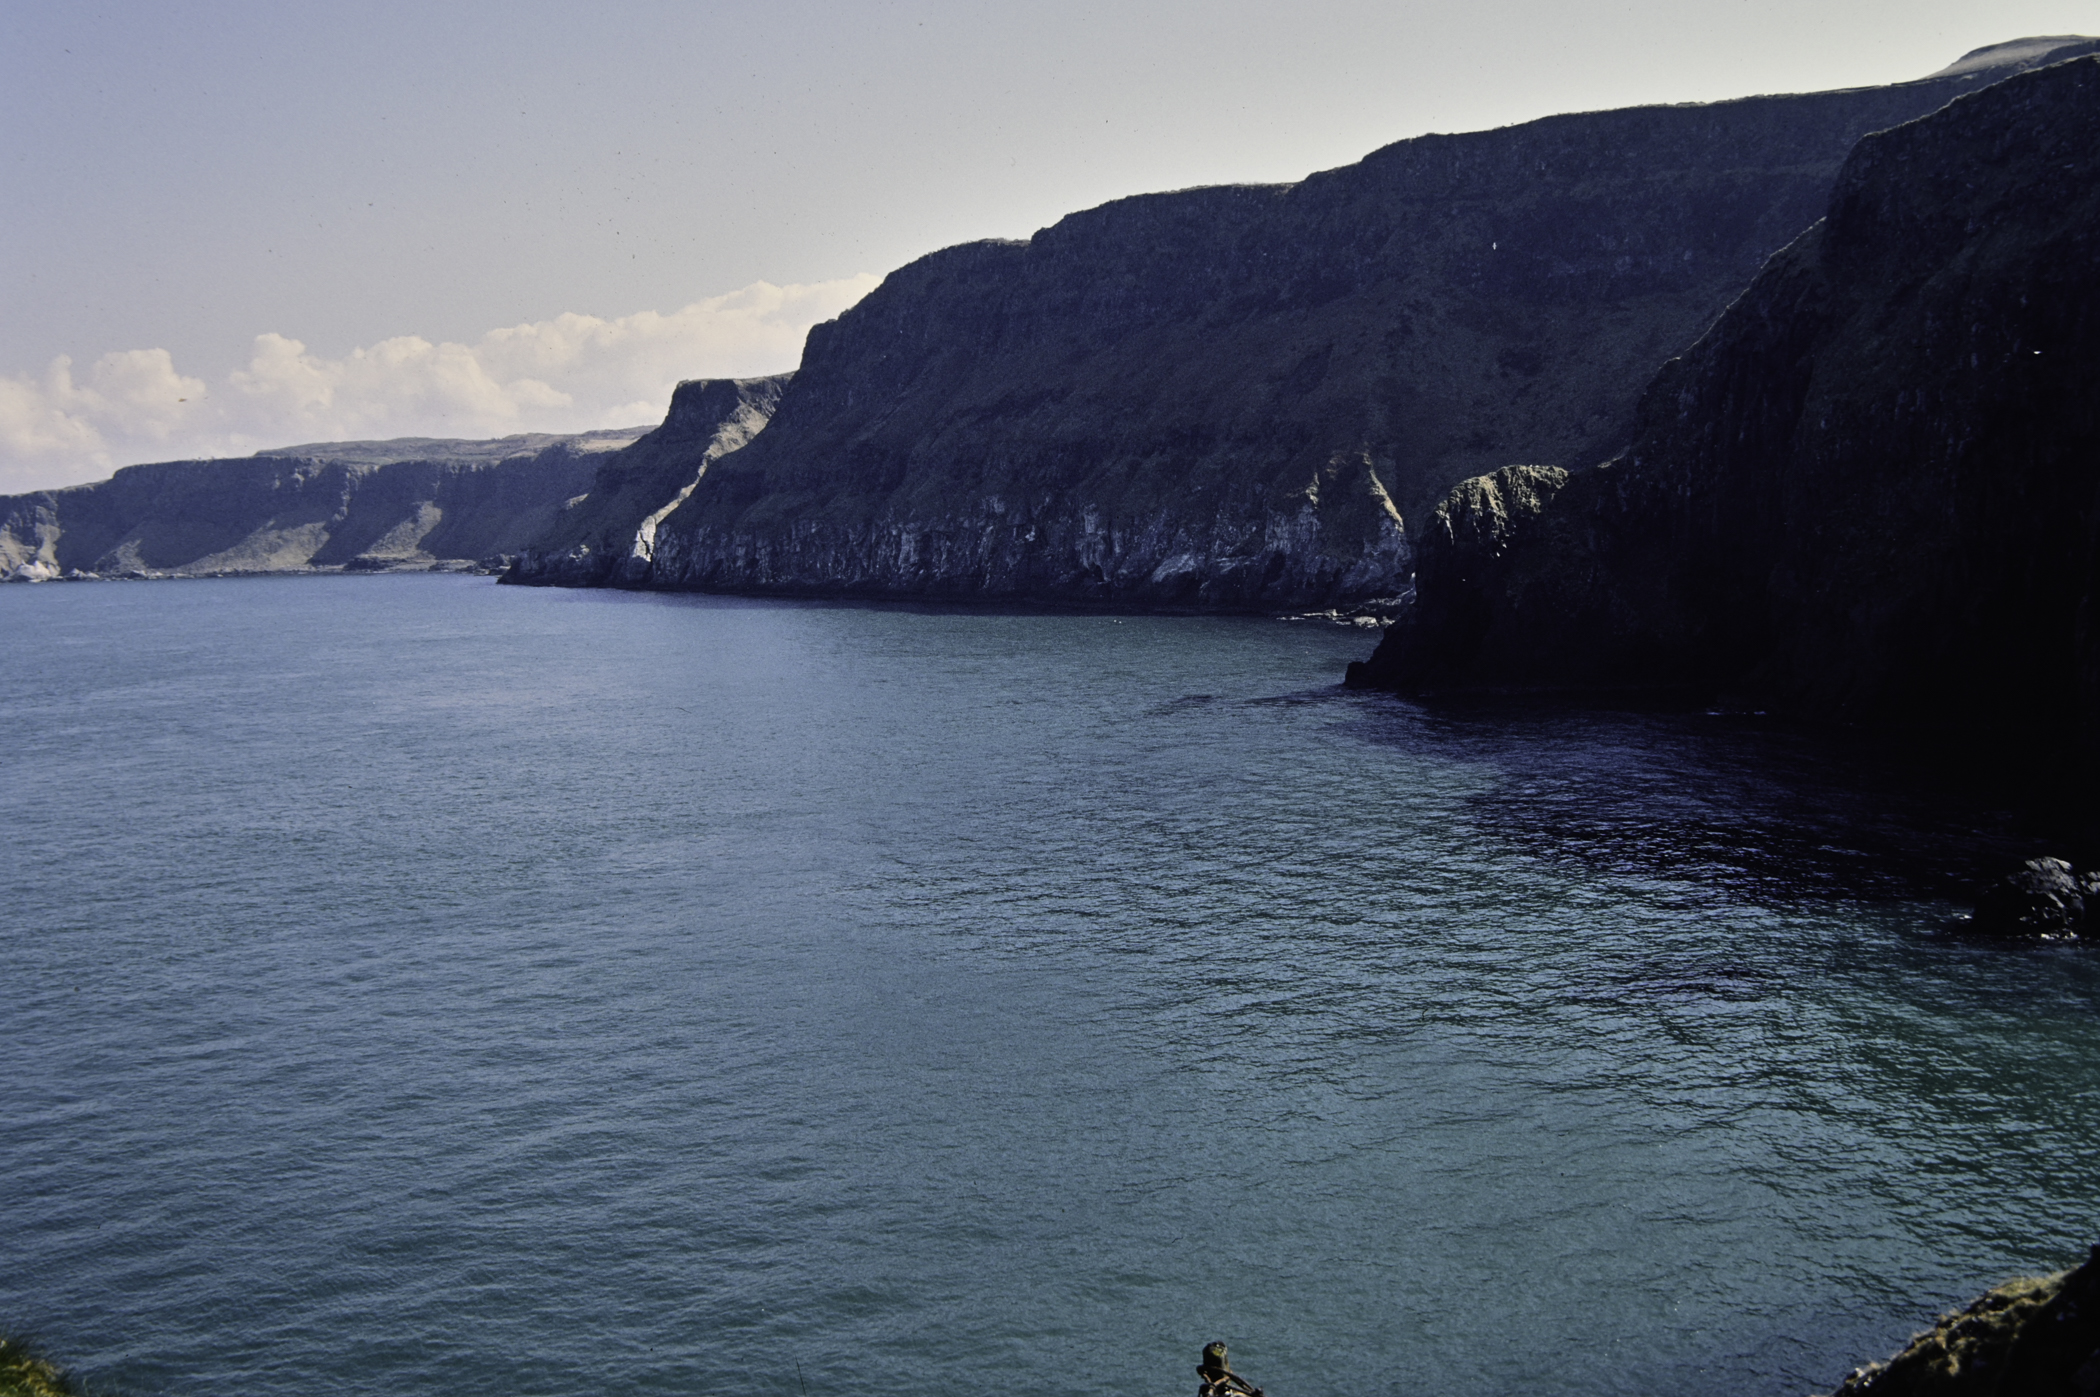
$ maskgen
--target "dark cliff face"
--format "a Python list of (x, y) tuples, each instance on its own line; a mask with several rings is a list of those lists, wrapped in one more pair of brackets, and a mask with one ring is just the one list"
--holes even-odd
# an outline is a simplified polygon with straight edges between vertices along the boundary
[(147, 464), (120, 469), (108, 482), (0, 499), (0, 577), (34, 580), (72, 575), (172, 575), (414, 567), (511, 554), (552, 527), (564, 503), (585, 489), (605, 447), (633, 438), (603, 431), (579, 437), (518, 439), (524, 450), (505, 455), (506, 442), (348, 443), (337, 457), (326, 446), (293, 449), (300, 454)]
[(584, 496), (566, 502), (554, 523), (519, 552), (503, 580), (518, 583), (582, 586), (641, 583), (648, 579), (659, 521), (687, 497), (716, 459), (747, 444), (765, 427), (792, 374), (742, 380), (693, 380), (678, 384), (662, 426), (600, 461)]
[(646, 585), (888, 596), (1005, 597), (1197, 607), (1339, 606), (1402, 590), (1413, 565), (1403, 521), (1460, 479), (1516, 458), (1571, 466), (1602, 458), (1629, 440), (1636, 396), (1658, 364), (1698, 336), (1771, 254), (1821, 214), (1840, 161), (1861, 134), (1913, 118), (1997, 75), (1989, 71), (1877, 89), (1564, 116), (1488, 133), (1413, 139), (1293, 186), (1216, 188), (1132, 198), (1069, 217), (1026, 242), (955, 247), (902, 268), (851, 312), (811, 332), (802, 366), (763, 437), (718, 464), (659, 528)]
[(1705, 338), (1660, 374), (1644, 396), (1632, 448), (1600, 468), (1534, 484), (1523, 503), (1504, 507), (1528, 473), (1507, 470), (1454, 491), (1420, 541), (1417, 603), (1352, 680), (1423, 691), (1490, 687), (1679, 687), (1805, 714), (2023, 732), (2047, 744), (2092, 737), (2100, 702), (2100, 546), (2100, 59), (2083, 58), (2014, 77), (1919, 121), (1863, 139), (1845, 165), (1822, 221), (1775, 258)]

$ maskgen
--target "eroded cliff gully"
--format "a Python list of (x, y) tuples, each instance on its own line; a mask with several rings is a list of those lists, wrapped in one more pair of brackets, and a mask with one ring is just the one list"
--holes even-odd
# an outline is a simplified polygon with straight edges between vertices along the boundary
[(502, 580), (514, 583), (581, 586), (646, 584), (655, 559), (657, 531), (662, 519), (690, 496), (715, 460), (749, 443), (767, 424), (792, 374), (741, 380), (693, 380), (677, 385), (663, 424), (630, 445), (600, 460), (584, 494), (566, 501), (554, 523), (520, 549)]

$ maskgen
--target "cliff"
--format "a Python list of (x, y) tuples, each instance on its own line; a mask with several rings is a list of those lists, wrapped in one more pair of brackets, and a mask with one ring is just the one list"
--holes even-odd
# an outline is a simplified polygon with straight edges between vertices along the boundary
[(1660, 362), (1694, 340), (1776, 251), (1821, 213), (1842, 159), (1862, 134), (1910, 120), (2064, 44), (2034, 40), (1923, 81), (1879, 88), (1556, 117), (1498, 131), (1408, 140), (1292, 186), (1211, 188), (1126, 199), (1069, 217), (1029, 239), (949, 248), (901, 268), (852, 311), (811, 331), (802, 365), (762, 437), (718, 462), (657, 528), (648, 566), (623, 577), (630, 585), (857, 596), (981, 598), (1226, 609), (1347, 606), (1403, 591), (1414, 563), (1405, 521), (1459, 480), (1514, 459), (1577, 465), (1612, 455), (1632, 437), (1637, 396)]
[(653, 559), (656, 532), (662, 518), (686, 500), (716, 459), (747, 444), (766, 426), (792, 374), (744, 380), (696, 380), (678, 384), (662, 426), (599, 461), (585, 495), (566, 502), (554, 523), (522, 548), (502, 580), (515, 583), (570, 585), (633, 584), (647, 579)]
[(1454, 482), (1514, 459), (1574, 467), (1615, 454), (1635, 437), (1638, 391), (1664, 357), (1698, 336), (1767, 258), (1813, 219), (1854, 141), (2097, 40), (2061, 37), (1994, 46), (1921, 81), (1878, 88), (1556, 117), (1498, 131), (1407, 140), (1291, 186), (1209, 188), (1131, 198), (1069, 217), (1025, 242), (953, 247), (901, 268), (854, 310), (813, 330), (794, 378), (684, 385), (663, 427), (608, 459), (638, 433), (480, 443), (420, 441), (302, 446), (247, 459), (132, 466), (95, 485), (0, 499), (0, 575), (25, 578), (419, 566), (515, 557), (509, 580), (822, 595), (1024, 600), (1201, 609), (1346, 608), (1399, 597), (1417, 568), (1411, 527)]
[(1920, 120), (1864, 139), (1846, 162), (1823, 219), (1776, 257), (1696, 347), (1664, 368), (1643, 396), (1634, 444), (1612, 461), (1579, 474), (1514, 466), (1459, 486), (1420, 533), (1416, 602), (1350, 682), (1419, 691), (1492, 688), (1665, 688), (1823, 718), (1919, 723), (1969, 735), (2013, 733), (2039, 757), (2091, 740), (2100, 711), (2100, 655), (2093, 607), (2100, 562), (2100, 59), (2081, 58), (2013, 77)]
[(0, 578), (34, 581), (73, 575), (152, 576), (430, 567), (512, 553), (554, 526), (564, 503), (586, 488), (601, 454), (633, 441), (638, 431), (603, 431), (570, 436), (533, 435), (487, 442), (412, 439), (303, 446), (251, 457), (146, 464), (119, 469), (109, 481), (0, 499)]

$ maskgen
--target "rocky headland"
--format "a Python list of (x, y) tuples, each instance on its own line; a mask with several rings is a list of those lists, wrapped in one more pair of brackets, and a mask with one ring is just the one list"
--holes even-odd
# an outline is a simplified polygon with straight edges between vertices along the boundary
[(643, 434), (635, 429), (560, 436), (534, 433), (485, 442), (418, 438), (295, 446), (247, 457), (145, 464), (122, 469), (102, 483), (0, 498), (0, 579), (35, 581), (69, 577), (153, 577), (496, 566), (557, 525), (565, 503), (588, 489), (599, 461)]
[(715, 461), (749, 443), (768, 423), (792, 374), (760, 378), (687, 381), (676, 388), (663, 425), (599, 461), (585, 494), (566, 503), (553, 524), (522, 548), (503, 577), (507, 582), (571, 586), (636, 585), (647, 581), (654, 561), (656, 533), (661, 520), (689, 497)]
[(1638, 392), (1660, 363), (1697, 337), (1772, 255), (1821, 214), (1841, 162), (1861, 135), (1915, 118), (2037, 56), (2024, 50), (1979, 56), (1927, 80), (1889, 87), (1569, 115), (1490, 132), (1410, 139), (1291, 186), (1209, 188), (1131, 198), (1072, 215), (1028, 240), (951, 247), (902, 268), (839, 320), (818, 326), (765, 434), (717, 463), (656, 529), (649, 564), (628, 585), (765, 593), (1043, 601), (1216, 610), (1350, 607), (1403, 593), (1415, 563), (1406, 522), (1460, 479), (1515, 459), (1580, 465), (1612, 454), (1632, 437)]
[(1921, 119), (1865, 138), (1845, 163), (1822, 219), (1775, 257), (1695, 347), (1663, 368), (1643, 395), (1631, 447), (1588, 471), (1513, 465), (1458, 485), (1417, 531), (1417, 599), (1349, 682), (1426, 693), (1495, 690), (1654, 692), (1839, 721), (1918, 725), (1964, 738), (1997, 733), (2039, 763), (2062, 762), (2100, 734), (2100, 538), (2100, 59), (2084, 57), (2017, 75)]

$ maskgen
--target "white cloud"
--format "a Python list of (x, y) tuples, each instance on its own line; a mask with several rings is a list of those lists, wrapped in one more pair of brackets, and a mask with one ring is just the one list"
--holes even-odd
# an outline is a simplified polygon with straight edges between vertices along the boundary
[(194, 403), (202, 403), (205, 382), (178, 374), (167, 351), (154, 349), (108, 353), (87, 370), (84, 381), (75, 378), (71, 357), (62, 355), (53, 360), (41, 380), (0, 376), (0, 481), (26, 477), (42, 462), (46, 471), (68, 472), (76, 479), (82, 462), (105, 461), (105, 424), (122, 423), (125, 437), (148, 447), (172, 441)]
[(115, 466), (139, 461), (250, 454), (259, 449), (308, 442), (413, 436), (492, 437), (527, 431), (561, 432), (649, 424), (661, 419), (674, 383), (687, 378), (749, 376), (793, 367), (810, 324), (837, 315), (871, 290), (879, 279), (864, 275), (825, 283), (779, 286), (762, 282), (667, 313), (648, 311), (614, 319), (575, 314), (489, 331), (471, 345), (397, 336), (333, 360), (310, 353), (302, 342), (273, 332), (257, 336), (248, 364), (222, 374), (216, 386), (178, 372), (168, 351), (153, 349), (105, 353), (77, 377), (70, 356), (58, 356), (41, 378), (0, 376), (0, 495), (104, 477)]

